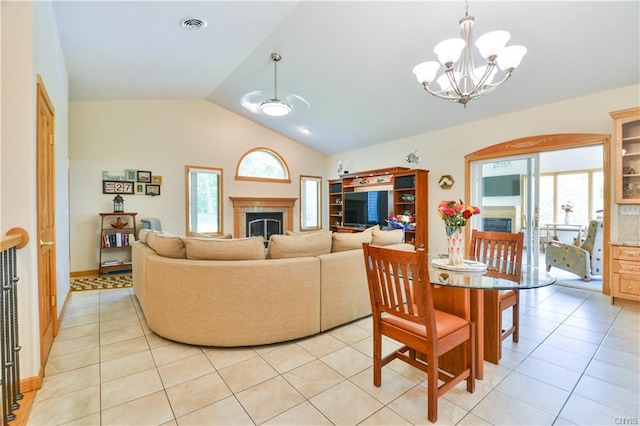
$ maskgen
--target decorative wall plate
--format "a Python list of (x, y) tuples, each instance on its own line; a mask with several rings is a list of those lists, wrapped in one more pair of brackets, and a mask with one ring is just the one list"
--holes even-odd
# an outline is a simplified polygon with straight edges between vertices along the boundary
[(438, 185), (443, 189), (450, 189), (453, 185), (455, 182), (454, 178), (450, 175), (442, 175), (438, 181)]

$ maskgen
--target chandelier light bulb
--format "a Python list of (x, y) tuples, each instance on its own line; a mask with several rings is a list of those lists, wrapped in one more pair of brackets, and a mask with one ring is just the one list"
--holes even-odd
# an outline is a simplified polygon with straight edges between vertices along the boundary
[(505, 47), (497, 59), (498, 65), (500, 69), (504, 71), (516, 69), (520, 64), (524, 56), (527, 52), (527, 49), (523, 46), (517, 45)]
[(482, 57), (488, 60), (493, 56), (498, 56), (505, 47), (510, 38), (510, 34), (506, 31), (491, 31), (479, 37), (476, 42), (475, 45), (479, 50)]
[(417, 80), (422, 84), (429, 83), (434, 80), (438, 70), (440, 67), (440, 63), (433, 61), (429, 61), (417, 65), (413, 68), (413, 72), (416, 76)]
[(439, 62), (444, 65), (456, 63), (460, 57), (462, 52), (466, 45), (466, 43), (463, 39), (457, 38), (453, 38), (442, 41), (435, 46), (434, 51), (438, 57)]

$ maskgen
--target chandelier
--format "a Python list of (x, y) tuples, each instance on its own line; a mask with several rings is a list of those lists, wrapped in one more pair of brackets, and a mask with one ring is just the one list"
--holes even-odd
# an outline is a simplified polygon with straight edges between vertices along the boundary
[(271, 59), (273, 60), (275, 72), (274, 73), (274, 97), (266, 100), (260, 104), (259, 109), (264, 113), (270, 116), (274, 116), (278, 117), (288, 115), (291, 111), (291, 106), (284, 102), (279, 100), (277, 96), (277, 64), (282, 58), (280, 54), (276, 53), (271, 53)]
[[(475, 43), (481, 55), (486, 61), (486, 65), (476, 68), (474, 64), (471, 44), (473, 37), (474, 16), (468, 16), (468, 0), (465, 5), (465, 15), (459, 22), (461, 37), (444, 40), (435, 46), (434, 51), (438, 57), (439, 62), (433, 61), (426, 62), (416, 65), (413, 69), (414, 74), (427, 92), (439, 98), (466, 105), (469, 101), (476, 99), (493, 90), (505, 82), (519, 65), (527, 50), (524, 46), (517, 45), (505, 47), (511, 35), (505, 31), (493, 31), (480, 36)], [(441, 64), (445, 66), (444, 72), (436, 78), (437, 73)], [(498, 76), (498, 69), (502, 71)]]

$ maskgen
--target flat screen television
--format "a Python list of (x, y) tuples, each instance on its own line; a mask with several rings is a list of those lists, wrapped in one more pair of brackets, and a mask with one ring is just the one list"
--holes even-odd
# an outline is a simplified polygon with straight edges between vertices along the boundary
[(344, 193), (343, 207), (344, 211), (343, 222), (344, 226), (367, 227), (378, 224), (385, 227), (387, 224), (386, 220), (393, 211), (391, 203), (392, 197), (387, 190), (383, 191), (372, 191)]
[(483, 196), (520, 196), (520, 175), (516, 174), (515, 175), (492, 176), (483, 178)]

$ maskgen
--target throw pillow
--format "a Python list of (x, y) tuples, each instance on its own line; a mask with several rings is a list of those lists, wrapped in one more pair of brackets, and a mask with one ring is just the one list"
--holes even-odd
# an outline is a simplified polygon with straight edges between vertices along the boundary
[(265, 259), (265, 252), (264, 241), (262, 237), (254, 237), (234, 239), (193, 238), (189, 237), (184, 239), (188, 259), (205, 260), (260, 260)]
[(374, 230), (372, 234), (372, 239), (371, 244), (380, 246), (384, 246), (394, 244), (398, 244), (402, 243), (403, 237), (403, 230), (399, 229), (395, 230)]
[(373, 232), (365, 231), (364, 232), (348, 233), (333, 233), (332, 238), (332, 245), (331, 252), (337, 252), (350, 250), (361, 249), (363, 243), (371, 243), (372, 239)]
[(147, 244), (149, 234), (150, 234), (155, 231), (149, 229), (141, 229), (138, 234), (138, 240), (146, 244)]
[(155, 250), (158, 255), (171, 258), (186, 258), (186, 254), (185, 245), (182, 237), (159, 232), (150, 232), (147, 238), (147, 245), (154, 250)]
[(363, 232), (371, 232), (378, 231), (382, 228), (379, 227), (381, 226), (377, 224), (375, 225), (365, 229)]
[(267, 255), (267, 259), (297, 258), (295, 257), (310, 257), (331, 253), (332, 241), (331, 232), (324, 232), (322, 233), (314, 233), (307, 235), (272, 235), (269, 240)]

